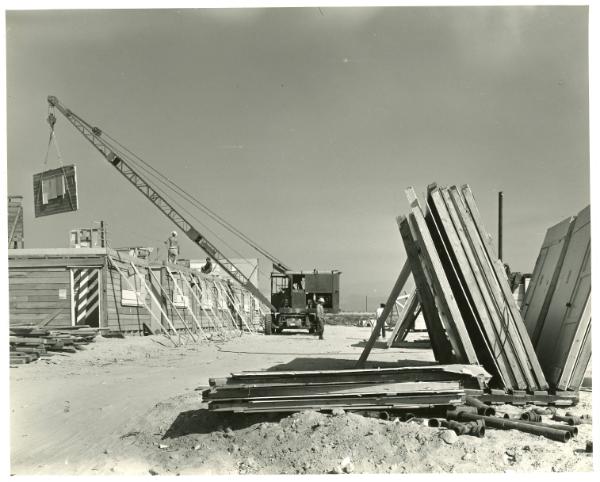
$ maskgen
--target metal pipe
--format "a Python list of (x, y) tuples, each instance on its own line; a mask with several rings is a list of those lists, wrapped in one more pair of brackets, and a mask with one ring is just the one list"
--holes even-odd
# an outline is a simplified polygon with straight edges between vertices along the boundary
[(493, 416), (496, 412), (494, 408), (486, 404), (480, 400), (475, 397), (470, 396), (466, 396), (466, 405), (477, 408), (477, 413), (481, 415), (489, 416)]
[(575, 426), (566, 425), (558, 424), (554, 424), (542, 422), (529, 421), (525, 420), (519, 420), (519, 422), (524, 423), (551, 428), (553, 428), (570, 432), (572, 437), (578, 436), (578, 428)]
[(541, 422), (542, 420), (542, 416), (532, 411), (526, 411), (521, 414), (520, 419), (526, 421)]
[(555, 414), (552, 419), (552, 420), (564, 422), (568, 423), (570, 425), (578, 425), (582, 424), (582, 422), (580, 418), (576, 416), (562, 416)]
[(498, 257), (501, 261), (503, 257), (502, 245), (503, 227), (503, 193), (501, 190), (498, 194)]
[(437, 428), (442, 427), (446, 420), (441, 418), (431, 418), (430, 420), (429, 418), (428, 425), (430, 427)]
[(541, 426), (533, 425), (528, 422), (510, 420), (503, 418), (474, 414), (459, 410), (449, 410), (446, 418), (459, 421), (472, 421), (481, 420), (485, 421), (486, 426), (504, 430), (508, 430), (513, 429), (536, 435), (540, 435), (550, 439), (562, 442), (567, 442), (571, 437), (571, 433), (566, 430), (545, 427)]

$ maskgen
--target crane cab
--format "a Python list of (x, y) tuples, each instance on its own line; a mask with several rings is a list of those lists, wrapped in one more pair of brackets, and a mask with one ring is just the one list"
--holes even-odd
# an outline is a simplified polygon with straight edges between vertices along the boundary
[(321, 297), (325, 300), (324, 307), (326, 313), (339, 313), (339, 281), (341, 272), (336, 270), (324, 272), (314, 270), (310, 272), (297, 271), (275, 272), (271, 273), (271, 303), (275, 309), (271, 314), (271, 323), (267, 325), (265, 331), (268, 335), (272, 329), (275, 333), (281, 333), (285, 328), (307, 329), (312, 333), (315, 327), (315, 321), (316, 301)]

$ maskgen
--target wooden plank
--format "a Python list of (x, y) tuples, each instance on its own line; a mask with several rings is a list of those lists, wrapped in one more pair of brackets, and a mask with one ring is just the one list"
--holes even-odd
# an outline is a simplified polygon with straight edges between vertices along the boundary
[(409, 263), (405, 262), (393, 287), (382, 313), (378, 319), (364, 348), (356, 364), (357, 369), (363, 367), (382, 328), (393, 307), (395, 302), (407, 281), (411, 272)]
[[(511, 326), (514, 326), (521, 341), (520, 345), (515, 339), (515, 346), (522, 347), (526, 355), (526, 359), (523, 366), (528, 366), (533, 373), (537, 382), (537, 388), (543, 390), (547, 389), (548, 385), (532, 344), (524, 324), (518, 307), (510, 289), (503, 264), (497, 257), (491, 239), (484, 226), (473, 195), (469, 186), (466, 185), (462, 187), (462, 193), (468, 207), (470, 214), (479, 234), (493, 270), (495, 271), (497, 282), (501, 290), (510, 313), (513, 319)], [(529, 378), (529, 370), (525, 370), (525, 377)], [(517, 355), (521, 351), (517, 348)]]
[[(204, 332), (200, 323), (189, 305), (189, 303), (185, 303), (185, 307), (189, 312), (198, 329), (202, 335), (207, 342), (209, 339)], [(184, 295), (174, 278), (169, 268), (164, 268), (170, 277), (177, 292), (181, 299), (184, 299)], [(189, 290), (191, 291), (191, 286), (187, 282), (184, 276), (180, 277), (185, 281), (187, 285)]]
[[(520, 389), (530, 388), (535, 389), (539, 388), (529, 371), (529, 363), (522, 360), (527, 358), (524, 351), (520, 349), (520, 358), (517, 354), (520, 345), (518, 336), (511, 322), (510, 314), (505, 307), (505, 301), (497, 282), (492, 268), (481, 241), (480, 236), (457, 188), (453, 185), (448, 191), (455, 212), (462, 226), (463, 232), (471, 251), (473, 266), (477, 266), (479, 271), (478, 281), (490, 316), (490, 320), (494, 323), (498, 344), (507, 350), (507, 361), (510, 365), (514, 377), (513, 388)], [(509, 347), (514, 347), (511, 351)]]
[(241, 402), (209, 402), (209, 410), (220, 411), (242, 411), (246, 412), (259, 411), (298, 411), (304, 409), (321, 409), (338, 407), (356, 409), (363, 408), (367, 409), (376, 407), (385, 408), (412, 408), (436, 406), (457, 405), (464, 404), (464, 391), (457, 391), (443, 394), (422, 394), (398, 396), (368, 397), (340, 397), (331, 399), (301, 400), (282, 400), (272, 401), (268, 400)]
[(443, 323), (455, 353), (460, 356), (459, 360), (472, 364), (478, 364), (479, 362), (454, 297), (424, 218), (423, 214), (417, 200), (411, 204), (411, 214), (408, 218), (415, 230), (417, 243), (423, 255), (423, 260), (427, 263), (433, 285), (433, 294)]
[(217, 390), (208, 392), (207, 396), (202, 398), (207, 401), (220, 400), (218, 401), (241, 399), (257, 399), (261, 398), (276, 399), (304, 398), (313, 396), (334, 397), (346, 395), (392, 395), (410, 393), (429, 393), (439, 391), (458, 390), (462, 388), (459, 381), (442, 381), (438, 382), (422, 382), (384, 383), (375, 384), (369, 383), (362, 384), (324, 385), (301, 386), (257, 387), (242, 388), (234, 387), (221, 387)]
[(536, 347), (542, 325), (544, 320), (557, 283), (561, 265), (562, 265), (573, 227), (575, 218), (570, 217), (551, 227), (547, 231), (534, 268), (529, 286), (526, 292), (521, 309), (521, 313), (526, 327), (534, 346)]
[[(472, 340), (480, 347), (477, 353), (483, 364), (490, 373), (506, 388), (515, 388), (513, 376), (503, 348), (498, 342), (499, 339), (490, 319), (489, 314), (465, 250), (468, 245), (467, 240), (460, 238), (455, 222), (460, 224), (459, 220), (454, 220), (441, 190), (436, 189), (429, 192), (428, 203), (433, 220), (437, 219), (437, 224), (431, 228), (438, 230), (439, 243), (445, 243), (445, 250), (444, 254), (453, 271), (448, 274), (449, 282), (458, 293), (457, 300), (463, 308), (463, 318), (469, 319), (471, 325), (469, 331)], [(442, 233), (446, 236), (444, 240)], [(460, 301), (458, 296), (462, 297)]]
[(446, 331), (440, 318), (439, 312), (436, 308), (436, 305), (432, 290), (431, 283), (422, 261), (414, 236), (413, 231), (407, 218), (400, 216), (397, 220), (406, 251), (420, 299), (425, 323), (428, 332), (435, 358), (439, 363), (454, 363), (458, 361), (451, 344), (446, 335)]

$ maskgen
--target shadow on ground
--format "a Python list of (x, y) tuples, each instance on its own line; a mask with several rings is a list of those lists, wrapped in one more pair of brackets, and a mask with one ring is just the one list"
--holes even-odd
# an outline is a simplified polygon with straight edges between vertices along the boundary
[(214, 412), (207, 409), (200, 409), (182, 412), (178, 415), (163, 437), (163, 439), (174, 439), (183, 436), (193, 434), (208, 434), (217, 431), (221, 431), (228, 427), (234, 430), (242, 429), (263, 422), (278, 422), (284, 417), (289, 415), (289, 413), (274, 413), (254, 414), (219, 412)]
[[(267, 369), (267, 371), (291, 371), (314, 370), (332, 370), (355, 369), (358, 358), (349, 359), (331, 358), (296, 358), (289, 362), (272, 366)], [(436, 362), (420, 360), (416, 360), (406, 359), (407, 360), (387, 361), (366, 361), (364, 368), (391, 368), (417, 366), (428, 366), (437, 364)]]
[[(427, 338), (426, 340), (417, 340), (409, 341), (395, 342), (392, 348), (407, 348), (422, 349), (426, 349), (431, 347), (430, 342)], [(379, 340), (374, 343), (372, 348), (377, 349), (388, 349), (388, 340)], [(367, 340), (362, 340), (358, 342), (351, 345), (352, 347), (359, 348), (363, 348), (367, 345)]]

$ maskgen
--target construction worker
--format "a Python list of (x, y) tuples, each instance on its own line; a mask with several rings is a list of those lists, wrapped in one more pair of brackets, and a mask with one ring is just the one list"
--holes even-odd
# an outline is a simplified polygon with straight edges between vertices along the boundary
[(323, 306), (325, 302), (324, 298), (320, 297), (317, 301), (316, 313), (317, 329), (317, 333), (320, 340), (323, 340), (324, 327), (325, 323), (324, 318), (324, 306)]
[(179, 253), (179, 245), (176, 231), (172, 231), (170, 236), (165, 243), (168, 247), (168, 262), (175, 264), (177, 260)]
[(201, 272), (207, 274), (211, 273), (213, 269), (212, 262), (209, 256), (206, 258), (206, 262), (201, 268)]
[[(385, 308), (385, 304), (381, 303), (377, 309), (376, 312), (376, 323), (382, 315)], [(381, 336), (384, 340), (386, 338), (385, 333), (385, 324), (384, 322), (381, 326)]]

